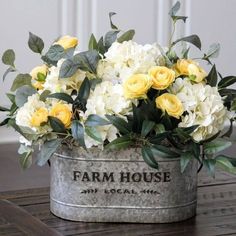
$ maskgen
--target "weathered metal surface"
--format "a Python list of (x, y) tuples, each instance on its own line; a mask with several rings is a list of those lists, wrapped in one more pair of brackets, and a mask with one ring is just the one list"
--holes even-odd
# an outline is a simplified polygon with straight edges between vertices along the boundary
[(95, 222), (126, 222), (155, 223), (174, 222), (184, 220), (195, 215), (196, 211), (197, 181), (197, 162), (193, 161), (190, 163), (183, 174), (180, 173), (180, 159), (163, 159), (159, 158), (159, 170), (152, 169), (142, 160), (140, 149), (133, 148), (116, 152), (102, 152), (97, 149), (92, 149), (87, 152), (79, 148), (69, 150), (65, 147), (57, 151), (51, 159), (51, 182), (50, 199), (51, 211), (56, 215), (62, 218), (78, 221)]

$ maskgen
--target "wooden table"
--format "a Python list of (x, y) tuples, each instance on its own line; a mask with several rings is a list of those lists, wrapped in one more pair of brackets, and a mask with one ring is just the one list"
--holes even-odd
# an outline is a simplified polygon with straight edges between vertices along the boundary
[(49, 210), (49, 188), (39, 188), (26, 190), (14, 191), (0, 193), (0, 235), (9, 236), (16, 236), (25, 235), (36, 236), (40, 235), (44, 236), (57, 235), (110, 235), (114, 236), (151, 235), (193, 236), (197, 235), (201, 236), (220, 235), (236, 235), (236, 177), (226, 173), (218, 172), (215, 179), (208, 177), (206, 173), (202, 173), (199, 178), (198, 199), (198, 208), (196, 217), (183, 222), (168, 224), (135, 224), (93, 223), (73, 222), (60, 219), (51, 214)]

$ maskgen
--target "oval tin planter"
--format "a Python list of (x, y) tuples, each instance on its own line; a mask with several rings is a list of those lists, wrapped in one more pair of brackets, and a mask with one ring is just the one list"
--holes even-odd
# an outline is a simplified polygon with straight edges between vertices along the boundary
[(76, 221), (95, 222), (126, 222), (149, 223), (163, 223), (181, 221), (194, 216), (196, 212), (197, 182), (197, 161), (191, 161), (182, 175), (180, 171), (180, 159), (163, 159), (159, 158), (159, 171), (147, 166), (148, 165), (142, 160), (140, 148), (135, 148), (110, 152), (102, 152), (97, 149), (92, 149), (87, 152), (80, 148), (74, 148), (70, 151), (67, 147), (62, 147), (55, 153), (51, 159), (51, 178), (50, 205), (52, 213), (62, 218)]

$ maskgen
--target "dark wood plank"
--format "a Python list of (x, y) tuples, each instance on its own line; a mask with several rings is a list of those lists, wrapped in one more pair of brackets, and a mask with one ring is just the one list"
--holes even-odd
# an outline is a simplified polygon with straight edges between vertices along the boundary
[(26, 211), (12, 203), (7, 200), (0, 200), (0, 206), (1, 218), (2, 218), (11, 224), (14, 224), (17, 228), (21, 229), (26, 235), (43, 236), (41, 235), (56, 236), (62, 236), (62, 234), (61, 234), (55, 230), (50, 228), (45, 224), (41, 221), (34, 217)]

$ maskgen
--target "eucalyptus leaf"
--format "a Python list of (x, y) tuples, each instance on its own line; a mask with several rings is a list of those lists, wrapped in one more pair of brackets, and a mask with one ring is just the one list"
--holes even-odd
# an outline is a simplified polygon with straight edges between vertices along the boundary
[(6, 50), (3, 54), (2, 58), (2, 62), (6, 65), (8, 65), (12, 67), (15, 67), (14, 63), (15, 61), (15, 52), (11, 49)]
[(52, 139), (54, 140), (47, 141), (42, 145), (39, 153), (37, 157), (37, 164), (40, 166), (42, 166), (47, 163), (47, 162), (50, 158), (60, 145), (61, 144), (61, 140), (59, 139)]
[(143, 159), (149, 166), (153, 168), (158, 169), (158, 163), (155, 159), (151, 149), (152, 148), (144, 146), (141, 150)]
[(220, 50), (220, 44), (218, 43), (213, 43), (212, 46), (211, 44), (207, 53), (204, 57), (207, 58), (214, 58), (218, 57)]
[(1, 112), (5, 112), (10, 111), (10, 110), (11, 109), (0, 106), (0, 110)]
[(179, 11), (180, 7), (181, 6), (179, 1), (177, 1), (174, 5), (169, 12), (170, 17), (171, 16), (175, 16), (178, 11)]
[(221, 139), (216, 139), (208, 143), (203, 144), (203, 146), (205, 154), (214, 154), (218, 152), (222, 151), (231, 146), (233, 144), (229, 141), (228, 141)]
[(59, 78), (67, 78), (71, 77), (76, 73), (79, 68), (79, 64), (77, 63), (72, 59), (67, 59), (62, 63), (59, 73)]
[(56, 62), (62, 58), (64, 57), (65, 53), (65, 51), (63, 47), (59, 45), (55, 44), (56, 45), (52, 45), (49, 49), (47, 53), (46, 52), (45, 57), (47, 57), (50, 61), (54, 61)]
[(26, 85), (24, 86), (23, 86), (17, 89), (16, 92), (15, 100), (16, 104), (18, 107), (22, 107), (27, 101), (29, 96), (31, 96), (36, 93), (38, 92), (33, 88), (27, 85)]
[(23, 170), (27, 169), (28, 168), (32, 165), (32, 151), (28, 151), (30, 152), (27, 152), (20, 154), (19, 158), (20, 162), (20, 165)]
[(25, 85), (31, 86), (32, 85), (31, 81), (32, 79), (30, 75), (28, 74), (18, 74), (15, 79), (12, 85), (11, 90), (13, 92), (17, 89)]
[(200, 38), (196, 35), (189, 35), (191, 36), (184, 37), (177, 40), (172, 43), (172, 47), (173, 46), (179, 42), (183, 42), (182, 41), (190, 43), (197, 47), (197, 48), (201, 50), (201, 42)]
[(3, 81), (4, 81), (9, 73), (17, 71), (16, 70), (16, 69), (12, 67), (10, 67), (4, 72), (3, 77)]
[(112, 30), (112, 31), (107, 32), (104, 38), (105, 49), (106, 48), (108, 50), (112, 44), (113, 43), (115, 42), (117, 38), (117, 34), (120, 32), (116, 30)]
[(181, 154), (180, 164), (181, 168), (181, 172), (182, 174), (185, 170), (190, 161), (194, 158), (193, 154), (190, 152), (185, 152)]
[(117, 26), (113, 24), (112, 20), (112, 16), (116, 15), (116, 13), (114, 12), (110, 12), (109, 15), (110, 24), (111, 28), (116, 30), (117, 29), (119, 28)]
[(39, 99), (41, 99), (39, 100), (45, 102), (47, 98), (51, 92), (50, 90), (44, 90), (40, 95)]
[(86, 126), (90, 126), (91, 127), (96, 126), (100, 126), (109, 125), (110, 123), (110, 122), (103, 118), (95, 114), (90, 114), (92, 115), (89, 115), (85, 123)]
[(34, 34), (30, 32), (29, 33), (28, 45), (29, 47), (33, 52), (41, 54), (44, 47), (44, 43), (42, 39)]
[(133, 142), (128, 135), (127, 135), (120, 137), (114, 140), (104, 147), (107, 149), (115, 150), (124, 149), (130, 147), (133, 143)]
[(120, 132), (124, 134), (127, 134), (131, 132), (131, 128), (125, 120), (119, 117), (110, 115), (106, 115), (106, 117), (119, 131)]
[(66, 129), (63, 123), (57, 118), (52, 116), (48, 116), (48, 118), (51, 128), (52, 126), (53, 131), (60, 133), (65, 133)]
[(84, 128), (82, 124), (77, 120), (73, 120), (72, 123), (71, 127), (72, 137), (79, 142), (79, 143), (82, 147), (86, 148), (84, 138)]
[(68, 103), (73, 104), (74, 101), (73, 100), (71, 96), (65, 93), (54, 93), (47, 96), (50, 98), (56, 98), (56, 99), (64, 101)]
[(101, 135), (97, 129), (98, 128), (94, 127), (90, 126), (91, 127), (85, 127), (85, 133), (90, 137), (100, 143), (104, 142), (103, 141)]
[(132, 30), (129, 30), (121, 35), (117, 40), (117, 42), (122, 43), (122, 42), (132, 40), (135, 34), (135, 30), (131, 29)]
[(8, 124), (8, 122), (10, 119), (11, 118), (8, 118), (4, 119), (4, 120), (0, 122), (0, 127)]

